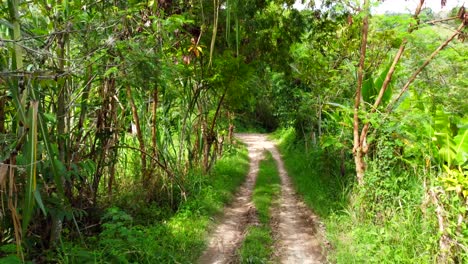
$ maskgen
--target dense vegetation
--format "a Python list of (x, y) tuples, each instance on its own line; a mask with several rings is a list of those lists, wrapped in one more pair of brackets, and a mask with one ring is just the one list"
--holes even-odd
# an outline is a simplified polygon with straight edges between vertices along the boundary
[[(465, 34), (448, 30), (448, 25), (456, 28), (456, 24), (436, 25), (429, 21), (439, 20), (428, 10), (422, 10), (417, 16), (391, 14), (369, 17), (367, 56), (363, 57), (361, 52), (353, 55), (365, 60), (362, 68), (346, 62), (336, 69), (341, 75), (330, 69), (320, 75), (324, 80), (323, 86), (328, 88), (309, 95), (317, 97), (312, 103), (303, 97), (298, 105), (306, 104), (308, 108), (299, 108), (296, 113), (304, 118), (291, 129), (278, 131), (274, 136), (280, 144), (287, 168), (299, 193), (303, 195), (304, 199), (323, 219), (327, 228), (327, 236), (334, 248), (329, 257), (333, 263), (465, 263), (468, 259), (468, 231), (467, 220), (468, 198), (467, 171), (468, 159), (468, 109), (465, 101), (467, 68), (460, 60), (466, 59), (468, 50), (463, 42)], [(358, 82), (361, 96), (346, 93)], [(387, 89), (381, 89), (393, 68), (395, 68)], [(316, 56), (305, 57), (310, 61), (306, 65), (322, 62)], [(359, 150), (363, 159), (356, 163)], [(350, 42), (338, 49), (342, 52)], [(354, 49), (360, 47), (357, 38)], [(371, 131), (363, 132), (368, 124)], [(336, 64), (333, 60), (324, 67)], [(459, 35), (459, 43), (452, 40)], [(378, 98), (387, 105), (379, 105)], [(397, 59), (400, 50), (404, 55)]]
[(23, 261), (76, 263), (91, 262), (193, 262), (203, 248), (209, 220), (219, 210), (242, 180), (247, 168), (245, 151), (234, 144), (233, 129), (273, 131), (281, 127), (290, 128), (279, 133), (288, 169), (305, 200), (326, 222), (333, 247), (332, 260), (339, 262), (418, 262), (461, 263), (468, 260), (468, 175), (468, 159), (467, 49), (465, 44), (467, 17), (463, 7), (448, 14), (434, 14), (421, 0), (413, 15), (400, 14), (370, 15), (369, 8), (378, 1), (324, 1), (320, 9), (311, 2), (306, 10), (292, 9), (293, 1), (281, 0), (172, 1), (2, 0), (0, 16), (0, 258), (6, 261)]

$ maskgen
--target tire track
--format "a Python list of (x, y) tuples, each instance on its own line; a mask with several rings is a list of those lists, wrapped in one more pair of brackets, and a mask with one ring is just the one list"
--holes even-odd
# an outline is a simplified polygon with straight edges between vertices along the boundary
[(276, 241), (274, 250), (275, 254), (274, 260), (279, 263), (292, 264), (313, 264), (326, 263), (325, 253), (318, 219), (297, 196), (285, 169), (284, 164), (276, 147), (264, 134), (235, 134), (239, 139), (247, 144), (250, 161), (250, 168), (246, 181), (240, 188), (232, 204), (226, 207), (222, 219), (210, 237), (207, 249), (200, 258), (198, 262), (204, 264), (211, 264), (232, 263), (237, 261), (236, 250), (241, 244), (244, 238), (246, 227), (257, 221), (254, 206), (252, 202), (252, 193), (259, 168), (259, 164), (265, 150), (270, 151), (277, 163), (279, 173), (281, 180), (281, 195), (272, 213), (272, 229), (275, 234)]

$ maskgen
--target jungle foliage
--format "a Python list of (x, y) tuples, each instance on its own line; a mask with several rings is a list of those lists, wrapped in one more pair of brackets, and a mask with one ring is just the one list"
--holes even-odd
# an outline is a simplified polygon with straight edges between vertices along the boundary
[[(330, 240), (336, 249), (332, 260), (419, 262), (431, 261), (461, 263), (467, 259), (468, 156), (467, 49), (465, 45), (467, 16), (463, 7), (442, 16), (424, 7), (424, 0), (413, 14), (371, 15), (369, 8), (380, 1), (323, 1), (320, 7), (309, 1), (306, 9), (297, 11), (290, 0), (136, 1), (42, 0), (1, 0), (0, 13), (0, 258), (10, 261), (81, 263), (85, 261), (149, 262), (154, 261), (192, 262), (201, 251), (208, 222), (240, 183), (246, 170), (245, 155), (233, 141), (234, 130), (273, 131), (281, 127), (289, 128), (282, 152), (295, 158), (291, 170), (299, 191), (330, 227)], [(319, 179), (300, 174), (311, 167)]]
[[(369, 15), (366, 11), (366, 1), (360, 6), (343, 0), (343, 5), (336, 4), (329, 13), (350, 10), (351, 14), (333, 31), (328, 42), (315, 31), (303, 35), (306, 39), (294, 44), (292, 49), (295, 59), (292, 65), (294, 76), (302, 81), (308, 81), (308, 85), (295, 85), (295, 112), (287, 111), (282, 97), (278, 110), (294, 130), (282, 130), (277, 133), (288, 170), (305, 200), (325, 220), (329, 239), (333, 246), (330, 261), (340, 263), (465, 263), (468, 258), (467, 240), (468, 236), (467, 217), (468, 200), (467, 183), (468, 156), (467, 139), (467, 105), (465, 101), (467, 70), (465, 61), (467, 57), (466, 38), (466, 14), (464, 8), (456, 9), (443, 17), (437, 17), (420, 2), (421, 10), (416, 10), (413, 15), (401, 14)], [(277, 83), (278, 91), (289, 85)]]

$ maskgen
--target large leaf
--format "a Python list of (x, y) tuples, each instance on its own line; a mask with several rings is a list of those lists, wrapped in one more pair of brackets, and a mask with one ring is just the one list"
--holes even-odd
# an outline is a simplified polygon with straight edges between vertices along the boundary
[(370, 103), (373, 98), (375, 98), (376, 94), (374, 88), (374, 83), (371, 77), (363, 81), (362, 90), (362, 97), (364, 101)]
[(41, 194), (40, 193), (38, 189), (37, 188), (34, 192), (34, 197), (39, 207), (42, 211), (45, 216), (47, 215), (47, 211), (42, 200)]
[(448, 131), (448, 130), (450, 126), (450, 122), (449, 115), (444, 112), (443, 110), (437, 109), (436, 112), (436, 114), (434, 118), (434, 129), (437, 131), (443, 132), (444, 131)]
[(455, 136), (453, 140), (455, 145), (455, 151), (456, 155), (455, 160), (456, 165), (465, 165), (468, 161), (468, 127), (466, 126), (462, 128), (458, 132), (457, 136)]

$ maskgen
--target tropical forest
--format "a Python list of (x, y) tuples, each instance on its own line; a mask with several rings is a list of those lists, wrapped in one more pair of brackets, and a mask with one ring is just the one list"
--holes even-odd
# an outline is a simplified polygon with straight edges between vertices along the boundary
[(468, 264), (468, 45), (468, 14), (461, 0), (59, 0), (0, 0), (0, 201), (0, 263), (57, 263), (66, 264), (99, 263), (285, 263), (290, 264), (347, 263), (417, 263)]

